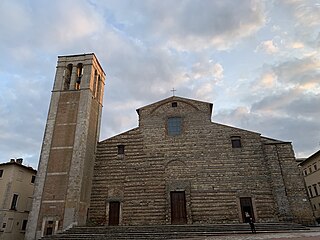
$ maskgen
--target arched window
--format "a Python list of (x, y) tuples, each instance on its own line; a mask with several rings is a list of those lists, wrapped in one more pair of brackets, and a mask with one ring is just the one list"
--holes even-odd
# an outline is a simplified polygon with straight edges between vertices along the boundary
[(241, 148), (242, 146), (241, 141), (241, 137), (239, 136), (231, 136), (231, 140), (232, 148)]
[(101, 91), (101, 79), (99, 75), (98, 77), (98, 81), (97, 94), (97, 98), (99, 102)]
[(181, 117), (169, 117), (167, 120), (167, 127), (168, 135), (172, 136), (176, 136), (181, 134), (182, 128), (182, 121)]
[(73, 65), (72, 64), (68, 64), (65, 70), (64, 71), (64, 80), (65, 78), (64, 85), (64, 90), (69, 90), (70, 88), (71, 77)]
[(93, 94), (95, 98), (97, 90), (96, 87), (97, 89), (97, 85), (98, 75), (97, 70), (95, 70), (94, 78), (93, 87)]
[(83, 75), (83, 64), (81, 63), (80, 62), (77, 66), (77, 76), (76, 80), (75, 89), (78, 90), (80, 89), (81, 79)]
[(118, 148), (118, 155), (124, 155), (125, 151), (125, 145), (121, 145), (123, 144), (117, 146)]

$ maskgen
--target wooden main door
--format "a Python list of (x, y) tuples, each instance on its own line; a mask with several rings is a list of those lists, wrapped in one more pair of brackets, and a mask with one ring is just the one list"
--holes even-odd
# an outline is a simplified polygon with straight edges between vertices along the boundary
[(185, 193), (184, 191), (173, 191), (175, 192), (170, 192), (171, 202), (171, 223), (174, 224), (186, 224), (187, 222), (186, 206)]
[(252, 218), (254, 222), (255, 220), (254, 213), (252, 204), (252, 200), (251, 197), (242, 197), (241, 199), (240, 197), (240, 202), (242, 217), (243, 222), (249, 222), (249, 219)]
[(120, 202), (115, 201), (113, 202), (109, 202), (109, 225), (119, 225), (120, 209)]

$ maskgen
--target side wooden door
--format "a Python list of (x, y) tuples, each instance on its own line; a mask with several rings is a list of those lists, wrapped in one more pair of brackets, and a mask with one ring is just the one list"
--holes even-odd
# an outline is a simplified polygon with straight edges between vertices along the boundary
[(109, 225), (116, 226), (114, 225), (119, 225), (120, 211), (120, 202), (115, 201), (113, 202), (109, 202)]
[(171, 201), (171, 223), (174, 224), (186, 224), (187, 222), (186, 205), (185, 192), (183, 191), (175, 191), (170, 193)]

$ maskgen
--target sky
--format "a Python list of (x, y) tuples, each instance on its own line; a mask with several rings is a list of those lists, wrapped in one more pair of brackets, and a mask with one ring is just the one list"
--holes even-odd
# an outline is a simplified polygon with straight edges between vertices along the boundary
[(292, 142), (296, 157), (308, 157), (320, 148), (320, 0), (192, 0), (53, 0), (0, 0), (0, 162), (6, 162), (13, 158), (24, 158), (24, 164), (37, 168), (54, 79), (57, 56), (70, 54), (95, 53), (107, 75), (106, 80), (100, 139), (105, 139), (135, 127), (139, 124), (136, 109), (171, 96), (171, 89), (177, 89), (174, 95), (214, 103), (212, 121), (261, 133), (263, 136)]

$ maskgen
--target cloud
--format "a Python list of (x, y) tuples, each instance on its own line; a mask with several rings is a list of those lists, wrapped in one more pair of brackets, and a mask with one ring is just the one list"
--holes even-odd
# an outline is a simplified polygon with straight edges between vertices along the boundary
[(0, 38), (2, 43), (8, 44), (12, 44), (12, 41), (17, 42), (22, 39), (14, 37), (22, 36), (24, 32), (26, 37), (27, 35), (26, 29), (30, 29), (32, 26), (32, 21), (27, 3), (26, 2), (22, 3), (19, 1), (15, 1), (5, 0), (0, 2), (0, 12), (1, 16), (0, 27), (2, 33)]
[[(151, 40), (166, 47), (182, 50), (188, 49), (199, 50), (211, 47), (215, 47), (219, 49), (227, 49), (236, 44), (244, 38), (250, 36), (264, 26), (266, 19), (263, 2), (252, 0), (246, 0), (239, 4), (234, 4), (233, 0), (220, 1), (202, 0), (198, 1), (184, 0), (175, 1), (174, 7), (168, 7), (172, 5), (172, 1), (166, 0), (164, 1), (146, 1), (139, 4), (131, 4), (131, 1), (122, 1), (118, 3), (105, 4), (105, 7), (113, 10), (112, 16), (121, 28), (136, 38), (142, 39), (149, 35), (153, 36)], [(148, 19), (148, 21), (143, 20)]]
[(275, 85), (277, 80), (277, 76), (273, 73), (272, 72), (270, 73), (271, 72), (264, 74), (261, 79), (261, 81), (262, 87), (267, 88), (273, 88)]
[(256, 47), (256, 51), (260, 51), (264, 52), (268, 54), (273, 54), (278, 52), (279, 50), (279, 49), (275, 44), (273, 41), (274, 40), (269, 40), (261, 42), (257, 48)]
[(192, 72), (190, 74), (192, 79), (198, 80), (201, 79), (211, 79), (215, 82), (218, 82), (222, 80), (223, 78), (223, 68), (221, 64), (219, 63), (215, 63), (211, 60), (209, 60), (207, 61), (197, 62), (193, 64), (192, 68)]
[(216, 65), (215, 63), (212, 70), (212, 74), (214, 77), (216, 82), (220, 82), (223, 78), (224, 77), (223, 72), (224, 70), (221, 64), (220, 63), (216, 63)]
[[(317, 57), (311, 56), (301, 58), (297, 58), (289, 59), (285, 61), (271, 65), (272, 64), (265, 64), (261, 69), (261, 73), (259, 77), (254, 81), (251, 87), (253, 93), (261, 96), (265, 96), (271, 93), (284, 93), (290, 90), (299, 92), (304, 93), (316, 94), (320, 93), (320, 61)], [(269, 92), (266, 91), (268, 88)]]
[(301, 87), (305, 88), (309, 84), (313, 84), (319, 87), (314, 89), (319, 91), (320, 81), (319, 83), (320, 73), (320, 59), (313, 57), (308, 57), (300, 59), (294, 59), (284, 62), (271, 68), (277, 77), (278, 81), (284, 85), (294, 87)]
[(281, 115), (285, 115), (284, 111), (296, 98), (300, 96), (301, 93), (302, 92), (296, 89), (289, 89), (291, 90), (281, 92), (279, 93), (274, 93), (264, 97), (264, 98), (259, 101), (254, 103), (251, 108), (252, 111), (261, 113), (261, 114), (277, 116)]
[(213, 89), (213, 85), (209, 83), (205, 83), (201, 85), (200, 85), (196, 91), (195, 97), (196, 95), (197, 99), (207, 100), (210, 101), (212, 97)]
[(290, 1), (292, 0), (287, 0), (285, 1), (281, 1), (281, 6), (283, 3), (284, 9), (285, 7), (287, 13), (292, 15), (295, 23), (294, 29), (295, 33), (295, 41), (298, 41), (302, 43), (306, 46), (306, 45), (313, 48), (317, 48), (320, 46), (316, 45), (319, 43), (317, 37), (319, 33), (319, 28), (318, 28), (320, 20), (320, 6), (318, 0), (310, 0), (306, 1), (302, 0)]
[(294, 49), (300, 49), (305, 47), (305, 45), (301, 42), (293, 42), (290, 47)]
[[(319, 83), (320, 75), (320, 62), (318, 59), (311, 57), (299, 59), (293, 59), (274, 65), (265, 65), (261, 75), (253, 85), (253, 89), (257, 94), (255, 103), (251, 105), (251, 110), (261, 113), (265, 113), (269, 115), (279, 116), (288, 114), (286, 111), (291, 108), (289, 107), (298, 100), (306, 103), (316, 108), (316, 100), (313, 103), (308, 100), (311, 98), (317, 99), (320, 93), (320, 81)], [(303, 117), (300, 113), (303, 109), (298, 110), (294, 115), (291, 111), (290, 117), (294, 118), (298, 116)], [(269, 89), (269, 91), (265, 90)]]
[(176, 16), (178, 16), (177, 21), (170, 21), (171, 24), (168, 24), (168, 33), (173, 34), (174, 38), (171, 41), (172, 45), (178, 47), (182, 46), (191, 49), (199, 49), (213, 46), (219, 49), (228, 49), (242, 39), (254, 33), (264, 25), (265, 19), (263, 5), (257, 1), (245, 1), (240, 5), (235, 6), (232, 1), (225, 1), (221, 2), (213, 1), (200, 1), (195, 5), (193, 1), (187, 1), (179, 11)]
[(305, 27), (311, 28), (314, 27), (318, 27), (318, 26), (320, 19), (320, 6), (318, 1), (303, 1), (302, 0), (298, 1), (292, 2), (294, 9), (294, 15), (298, 22)]
[(2, 50), (9, 50), (16, 49), (26, 51), (36, 46), (38, 47), (37, 51), (51, 51), (55, 52), (61, 49), (67, 49), (72, 44), (77, 41), (81, 41), (86, 38), (99, 31), (103, 26), (103, 20), (100, 15), (95, 13), (95, 9), (86, 0), (72, 1), (64, 1), (62, 5), (60, 1), (38, 1), (33, 3), (29, 3), (12, 0), (5, 0), (0, 3), (1, 22), (0, 26), (2, 30)]
[[(25, 159), (25, 164), (29, 164), (35, 167), (35, 163), (38, 159), (44, 130), (45, 122), (48, 106), (49, 95), (50, 90), (42, 91), (47, 88), (46, 86), (48, 81), (37, 75), (32, 77), (15, 75), (12, 76), (8, 74), (7, 77), (12, 80), (2, 92), (0, 99), (1, 104), (0, 111), (2, 118), (0, 122), (0, 149), (2, 161), (7, 161), (11, 158), (16, 158), (21, 157)], [(50, 87), (53, 85), (50, 81)]]

